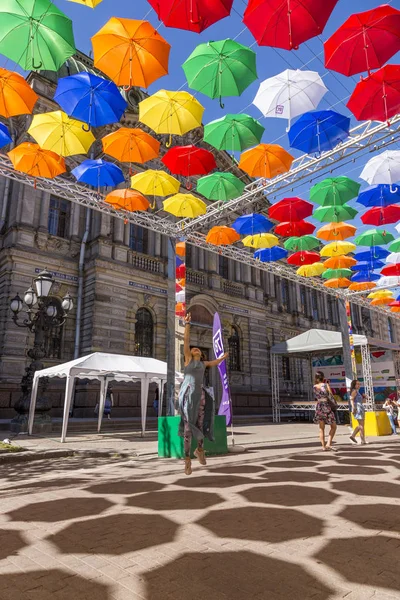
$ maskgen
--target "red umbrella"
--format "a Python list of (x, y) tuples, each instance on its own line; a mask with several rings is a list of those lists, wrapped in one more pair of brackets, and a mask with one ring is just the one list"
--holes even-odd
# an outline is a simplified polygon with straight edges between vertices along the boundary
[(291, 222), (295, 221), (299, 221), (311, 215), (313, 211), (313, 205), (310, 203), (297, 197), (290, 198), (286, 198), (276, 203), (268, 209), (268, 214), (270, 218), (279, 221), (287, 221)]
[(176, 279), (180, 279), (185, 277), (186, 275), (186, 266), (183, 264), (176, 268)]
[(233, 3), (233, 0), (148, 0), (149, 4), (153, 7), (161, 21), (168, 27), (182, 29), (200, 33), (214, 23), (230, 15)]
[(395, 300), (388, 305), (388, 306), (393, 307), (400, 307), (400, 301), (396, 300)]
[(384, 267), (381, 271), (381, 275), (386, 276), (400, 276), (400, 263), (396, 263), (396, 264), (389, 265)]
[(374, 225), (378, 226), (388, 224), (395, 223), (400, 220), (400, 205), (390, 205), (385, 207), (375, 207), (368, 210), (364, 213), (361, 217), (362, 222), (367, 225)]
[(166, 153), (162, 159), (162, 161), (173, 174), (182, 175), (188, 177), (195, 175), (205, 175), (217, 168), (214, 156), (210, 151), (191, 145), (186, 146), (177, 146), (172, 148)]
[(316, 227), (312, 224), (303, 220), (298, 221), (290, 222), (283, 222), (279, 224), (275, 227), (275, 234), (285, 237), (298, 236), (310, 234), (314, 232)]
[(296, 49), (302, 43), (313, 37), (321, 34), (338, 0), (282, 0), (250, 0), (244, 14), (244, 22), (251, 32), (259, 45), (276, 47), (288, 50)]
[(299, 251), (289, 256), (287, 260), (288, 264), (299, 266), (310, 265), (320, 261), (320, 254), (316, 252), (303, 251)]
[(349, 76), (365, 71), (370, 73), (371, 69), (381, 68), (394, 54), (400, 50), (400, 11), (388, 5), (383, 5), (368, 11), (351, 15), (333, 35), (324, 43), (325, 57), (325, 67)]
[(365, 79), (361, 80), (357, 85), (347, 105), (349, 109), (359, 121), (366, 120), (375, 120), (384, 122), (398, 113), (400, 108), (400, 65), (386, 65)]

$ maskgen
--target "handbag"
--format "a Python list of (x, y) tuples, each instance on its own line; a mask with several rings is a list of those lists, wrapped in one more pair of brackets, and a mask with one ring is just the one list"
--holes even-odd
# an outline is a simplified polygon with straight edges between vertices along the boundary
[(331, 393), (328, 393), (328, 402), (330, 406), (333, 411), (336, 411), (338, 407), (338, 405), (334, 397)]

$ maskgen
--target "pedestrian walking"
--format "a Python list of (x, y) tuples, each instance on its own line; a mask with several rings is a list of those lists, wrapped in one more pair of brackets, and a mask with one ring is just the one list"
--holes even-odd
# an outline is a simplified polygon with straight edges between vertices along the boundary
[(383, 405), (383, 407), (386, 411), (392, 429), (392, 433), (397, 436), (396, 423), (398, 415), (398, 406), (396, 401), (389, 396)]
[(206, 465), (204, 446), (204, 437), (207, 437), (210, 441), (214, 441), (213, 433), (215, 409), (214, 400), (204, 387), (204, 374), (206, 368), (219, 365), (229, 354), (225, 353), (220, 359), (209, 361), (202, 360), (202, 353), (198, 347), (190, 348), (190, 325), (191, 317), (188, 313), (185, 318), (184, 345), (184, 377), (179, 394), (179, 410), (181, 417), (181, 421), (179, 429), (179, 435), (184, 438), (185, 466), (185, 474), (189, 476), (192, 472), (191, 463), (191, 446), (193, 435), (197, 441), (197, 447), (194, 453), (201, 465)]
[[(315, 376), (315, 383), (313, 387), (314, 395), (316, 403), (314, 422), (319, 424), (319, 435), (322, 447), (324, 451), (335, 450), (332, 446), (333, 439), (337, 428), (335, 413), (337, 407), (330, 387), (329, 382), (325, 382), (324, 372), (318, 371)], [(330, 425), (330, 430), (328, 436), (328, 443), (325, 442), (325, 425)]]
[(365, 408), (363, 404), (363, 396), (360, 392), (361, 383), (356, 379), (351, 382), (350, 391), (350, 395), (351, 411), (355, 420), (357, 420), (358, 424), (354, 429), (351, 434), (350, 439), (351, 443), (357, 445), (356, 435), (359, 433), (360, 434), (361, 446), (367, 443), (365, 439)]

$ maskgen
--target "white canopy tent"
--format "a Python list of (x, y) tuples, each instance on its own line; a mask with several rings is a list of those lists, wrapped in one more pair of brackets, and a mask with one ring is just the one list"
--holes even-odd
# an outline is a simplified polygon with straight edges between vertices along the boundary
[(137, 380), (141, 380), (141, 416), (142, 436), (145, 433), (149, 384), (153, 381), (158, 382), (160, 391), (159, 408), (159, 415), (161, 414), (163, 389), (167, 378), (167, 363), (156, 359), (132, 356), (103, 353), (98, 352), (58, 365), (45, 369), (36, 372), (34, 376), (29, 414), (28, 431), (30, 435), (32, 434), (39, 380), (45, 377), (53, 377), (66, 378), (66, 384), (62, 427), (61, 442), (65, 442), (73, 390), (75, 379), (91, 379), (100, 381), (100, 390), (98, 420), (98, 432), (100, 432), (108, 385), (112, 381), (118, 381), (127, 382)]

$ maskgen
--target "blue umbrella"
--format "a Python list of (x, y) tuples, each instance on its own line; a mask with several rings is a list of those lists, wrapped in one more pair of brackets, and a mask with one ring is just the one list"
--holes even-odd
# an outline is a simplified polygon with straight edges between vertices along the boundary
[(308, 154), (319, 153), (333, 148), (340, 142), (346, 140), (349, 136), (350, 122), (350, 118), (330, 110), (314, 111), (303, 114), (291, 127), (288, 134), (291, 147), (298, 149)]
[(256, 250), (254, 254), (254, 258), (259, 260), (262, 262), (270, 262), (277, 261), (281, 259), (286, 258), (288, 254), (288, 251), (276, 245), (275, 247)]
[(11, 143), (12, 143), (12, 139), (9, 133), (9, 131), (5, 124), (0, 123), (0, 148), (1, 148)]
[(265, 233), (271, 230), (274, 225), (272, 222), (267, 219), (264, 215), (251, 213), (253, 214), (243, 215), (236, 219), (232, 226), (240, 235), (255, 235), (261, 233)]
[(367, 188), (360, 193), (357, 199), (357, 202), (368, 208), (375, 207), (383, 207), (400, 202), (400, 186), (395, 184), (391, 185), (385, 184), (378, 184)]
[(118, 122), (121, 118), (127, 107), (127, 103), (123, 97), (114, 82), (102, 78), (87, 72), (82, 72), (77, 74), (59, 79), (54, 99), (68, 115), (89, 124), (90, 126), (99, 127), (104, 125)]
[(380, 279), (380, 275), (376, 274), (371, 271), (360, 271), (356, 273), (351, 277), (351, 281), (356, 282), (360, 282), (375, 281), (379, 279)]
[(358, 261), (363, 261), (370, 262), (376, 259), (382, 259), (387, 257), (391, 252), (387, 250), (378, 246), (373, 246), (368, 250), (359, 252), (354, 254), (354, 258)]
[(381, 261), (377, 260), (373, 260), (373, 261), (360, 262), (356, 265), (351, 267), (351, 270), (356, 271), (362, 271), (379, 269), (384, 267), (385, 265), (386, 264)]
[(125, 177), (121, 169), (113, 163), (100, 159), (95, 160), (87, 159), (72, 170), (72, 173), (78, 181), (83, 182), (94, 187), (113, 187), (125, 181)]

